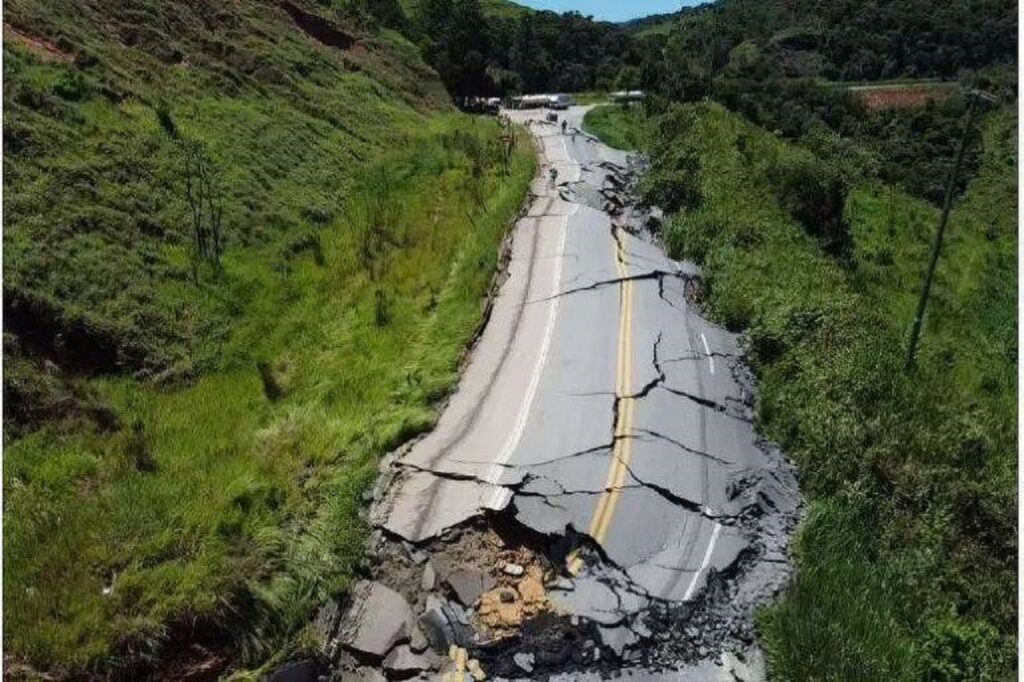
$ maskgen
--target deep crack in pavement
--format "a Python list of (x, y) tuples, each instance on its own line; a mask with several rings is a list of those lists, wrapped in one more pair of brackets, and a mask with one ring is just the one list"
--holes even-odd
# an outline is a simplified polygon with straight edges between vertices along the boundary
[[(375, 492), (370, 520), (376, 527), (373, 568), (346, 604), (332, 605), (318, 621), (333, 675), (340, 679), (574, 679), (671, 675), (683, 680), (758, 679), (760, 675), (753, 611), (772, 600), (790, 578), (789, 541), (802, 509), (793, 471), (778, 449), (758, 437), (753, 422), (755, 391), (737, 336), (702, 318), (694, 301), (701, 274), (694, 264), (671, 261), (659, 247), (660, 212), (639, 206), (633, 192), (643, 164), (577, 131), (562, 136), (547, 122), (531, 125), (545, 164), (556, 167), (563, 182), (554, 189), (538, 178), (533, 205), (515, 228), (504, 278), (469, 362), (434, 431), (389, 457)], [(571, 131), (579, 126), (584, 108), (567, 111)], [(523, 123), (528, 113), (512, 112)]]

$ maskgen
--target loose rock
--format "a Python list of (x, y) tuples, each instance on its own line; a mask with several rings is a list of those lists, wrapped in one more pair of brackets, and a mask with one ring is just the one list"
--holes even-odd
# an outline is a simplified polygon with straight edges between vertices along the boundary
[(414, 626), (410, 633), (409, 648), (415, 653), (421, 653), (429, 648), (430, 644), (425, 635), (420, 627)]
[(503, 568), (503, 572), (508, 575), (515, 577), (521, 576), (525, 572), (525, 568), (521, 565), (512, 563), (507, 563)]
[(407, 645), (399, 645), (384, 659), (383, 666), (388, 671), (400, 674), (409, 674), (427, 670), (437, 669), (440, 665), (441, 661), (439, 657), (429, 650), (422, 655), (415, 652)]
[(434, 589), (436, 585), (436, 573), (432, 562), (427, 561), (424, 568), (421, 580), (421, 588), (425, 591), (430, 591)]
[(470, 659), (466, 664), (467, 672), (478, 682), (480, 682), (486, 679), (486, 675), (482, 669), (478, 660), (474, 659)]
[(471, 635), (469, 628), (460, 622), (451, 607), (436, 597), (431, 596), (427, 598), (426, 608), (419, 620), (419, 624), (431, 647), (436, 653), (443, 655), (454, 645), (463, 645), (469, 642)]

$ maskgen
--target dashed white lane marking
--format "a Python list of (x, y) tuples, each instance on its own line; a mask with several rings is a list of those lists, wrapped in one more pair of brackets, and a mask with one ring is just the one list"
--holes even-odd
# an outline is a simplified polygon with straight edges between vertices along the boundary
[(711, 374), (715, 374), (714, 359), (710, 350), (709, 345), (703, 332), (701, 332), (700, 334), (704, 346), (705, 352), (709, 360), (710, 370)]
[(716, 522), (715, 526), (700, 567), (692, 579), (683, 598), (684, 601), (689, 601), (696, 589), (698, 581), (701, 576), (707, 569), (710, 563), (714, 548), (722, 527), (720, 523)]
[[(489, 469), (486, 479), (491, 485), (498, 486), (502, 473), (523, 435), (530, 411), (547, 358), (558, 313), (560, 298), (554, 297), (549, 305), (548, 316), (540, 350), (536, 364), (513, 430), (495, 462)], [(498, 510), (503, 509), (511, 498), (511, 491), (503, 487), (495, 487), (486, 506), (491, 509)], [(563, 221), (563, 230), (558, 253), (560, 257), (564, 252), (570, 221), (581, 206), (576, 203)], [(554, 270), (552, 292), (558, 292), (560, 286), (563, 258), (557, 257)]]

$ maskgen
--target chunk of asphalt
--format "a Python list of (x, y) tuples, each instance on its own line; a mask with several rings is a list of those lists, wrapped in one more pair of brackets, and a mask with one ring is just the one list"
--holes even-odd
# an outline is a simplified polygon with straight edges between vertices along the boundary
[(600, 629), (602, 644), (613, 652), (617, 659), (624, 660), (627, 649), (635, 645), (640, 640), (628, 626), (602, 627)]
[(472, 607), (483, 593), (493, 589), (497, 583), (493, 578), (480, 571), (469, 569), (459, 569), (449, 574), (445, 579), (445, 583), (451, 588), (458, 600), (463, 606)]
[(414, 619), (412, 610), (404, 598), (396, 592), (379, 583), (370, 581), (360, 581), (353, 590), (353, 605), (343, 620), (339, 637), (339, 642), (348, 649), (380, 659), (384, 658), (396, 644), (408, 638)]
[(421, 628), (417, 625), (412, 627), (410, 634), (409, 648), (415, 653), (421, 653), (425, 651), (429, 648), (430, 644)]
[(432, 595), (427, 598), (426, 607), (419, 619), (419, 625), (434, 652), (444, 656), (452, 645), (464, 646), (470, 642), (472, 635), (471, 629), (462, 623), (454, 610), (449, 604)]
[(392, 650), (383, 661), (383, 668), (391, 673), (402, 676), (406, 676), (428, 670), (435, 670), (440, 668), (442, 659), (432, 651), (428, 650), (422, 654), (414, 652), (409, 645), (399, 645)]
[(609, 626), (620, 624), (627, 616), (640, 612), (649, 607), (651, 599), (638, 593), (616, 575), (602, 570), (595, 574), (580, 576), (574, 580), (575, 589), (571, 591), (559, 591), (551, 593), (552, 602), (563, 612), (587, 619), (602, 625)]
[(427, 561), (424, 567), (421, 579), (421, 587), (423, 590), (428, 592), (434, 589), (436, 585), (437, 577), (433, 563), (431, 561)]
[(533, 673), (535, 658), (534, 654), (525, 652), (514, 653), (513, 660), (516, 666), (528, 674)]

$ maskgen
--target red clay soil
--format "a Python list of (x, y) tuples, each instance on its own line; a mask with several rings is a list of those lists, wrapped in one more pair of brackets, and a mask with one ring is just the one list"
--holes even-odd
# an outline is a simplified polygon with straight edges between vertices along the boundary
[(894, 87), (876, 87), (854, 90), (854, 94), (860, 99), (867, 109), (872, 110), (900, 108), (911, 108), (923, 106), (930, 101), (941, 101), (949, 98), (955, 90), (948, 87), (892, 86)]

